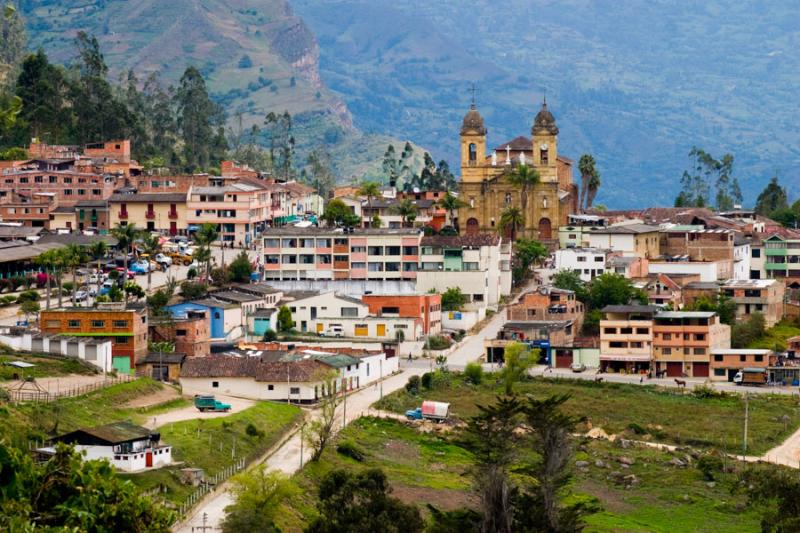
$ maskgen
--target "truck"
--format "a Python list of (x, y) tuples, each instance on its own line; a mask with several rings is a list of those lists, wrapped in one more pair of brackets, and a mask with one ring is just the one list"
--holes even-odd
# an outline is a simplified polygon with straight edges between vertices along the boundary
[(208, 411), (217, 412), (226, 412), (231, 409), (231, 405), (219, 401), (212, 395), (195, 395), (194, 400), (194, 404), (197, 409), (202, 412)]
[(733, 377), (733, 382), (738, 385), (755, 385), (755, 386), (767, 384), (768, 378), (766, 369), (760, 368), (743, 368)]
[(425, 419), (440, 422), (448, 419), (450, 403), (431, 401), (424, 401), (421, 407), (411, 410), (406, 411), (405, 415), (408, 420), (421, 420)]

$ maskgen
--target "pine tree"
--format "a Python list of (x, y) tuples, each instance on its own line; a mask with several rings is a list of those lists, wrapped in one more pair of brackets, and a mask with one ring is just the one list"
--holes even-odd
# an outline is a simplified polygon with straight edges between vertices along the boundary
[(212, 149), (215, 139), (215, 133), (212, 127), (212, 119), (218, 112), (217, 105), (210, 99), (204, 79), (196, 67), (190, 66), (185, 70), (175, 97), (177, 112), (177, 123), (184, 145), (183, 154), (185, 170), (190, 171), (208, 168), (211, 161)]

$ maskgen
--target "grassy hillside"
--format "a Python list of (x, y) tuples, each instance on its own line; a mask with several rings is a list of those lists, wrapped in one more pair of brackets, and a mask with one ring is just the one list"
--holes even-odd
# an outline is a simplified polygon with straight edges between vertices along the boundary
[(321, 46), (321, 77), (346, 100), (359, 128), (413, 138), (456, 166), (459, 123), (469, 104), (471, 82), (478, 84), (478, 106), (486, 119), (492, 147), (528, 131), (545, 90), (561, 131), (559, 151), (576, 159), (584, 152), (593, 152), (604, 180), (597, 200), (612, 206), (642, 205), (655, 201), (672, 204), (680, 173), (689, 166), (686, 155), (694, 144), (717, 154), (735, 153), (737, 174), (750, 205), (773, 173), (790, 180), (800, 159), (799, 134), (792, 125), (800, 117), (791, 97), (799, 80), (795, 4), (786, 0), (774, 2), (633, 2), (614, 3), (579, 0), (510, 0), (499, 6), (494, 2), (358, 0), (293, 0), (292, 5), (316, 34)]
[(319, 48), (315, 37), (302, 20), (294, 14), (287, 0), (175, 0), (168, 2), (156, 0), (86, 2), (82, 0), (32, 0), (23, 3), (31, 49), (42, 47), (56, 60), (67, 64), (75, 55), (73, 40), (77, 31), (84, 30), (97, 36), (114, 77), (132, 68), (141, 80), (156, 72), (165, 82), (175, 85), (188, 64), (197, 66), (205, 76), (214, 99), (224, 105), (230, 119), (238, 126), (237, 116), (241, 114), (242, 126), (262, 125), (266, 113), (288, 111), (293, 115), (299, 162), (304, 162), (306, 153), (319, 146), (324, 146), (334, 155), (335, 171), (341, 178), (360, 177), (377, 169), (388, 142), (402, 142), (383, 135), (364, 134), (353, 127), (350, 113), (343, 101), (321, 81), (318, 70)]

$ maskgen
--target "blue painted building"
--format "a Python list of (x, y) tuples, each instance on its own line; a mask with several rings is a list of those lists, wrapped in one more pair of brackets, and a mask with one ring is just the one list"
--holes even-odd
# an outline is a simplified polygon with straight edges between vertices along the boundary
[[(206, 311), (207, 315), (210, 319), (210, 338), (224, 338), (228, 332), (226, 330), (226, 310), (230, 313), (236, 306), (228, 303), (210, 299), (205, 299), (182, 303), (166, 306), (174, 318), (186, 318), (188, 311)], [(238, 314), (241, 315), (241, 310)]]

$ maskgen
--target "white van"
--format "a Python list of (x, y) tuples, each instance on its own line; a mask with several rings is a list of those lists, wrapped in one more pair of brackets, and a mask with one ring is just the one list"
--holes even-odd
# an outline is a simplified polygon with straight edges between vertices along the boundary
[(331, 325), (324, 331), (319, 335), (326, 337), (334, 337), (339, 338), (344, 337), (344, 331), (342, 326), (338, 325)]

